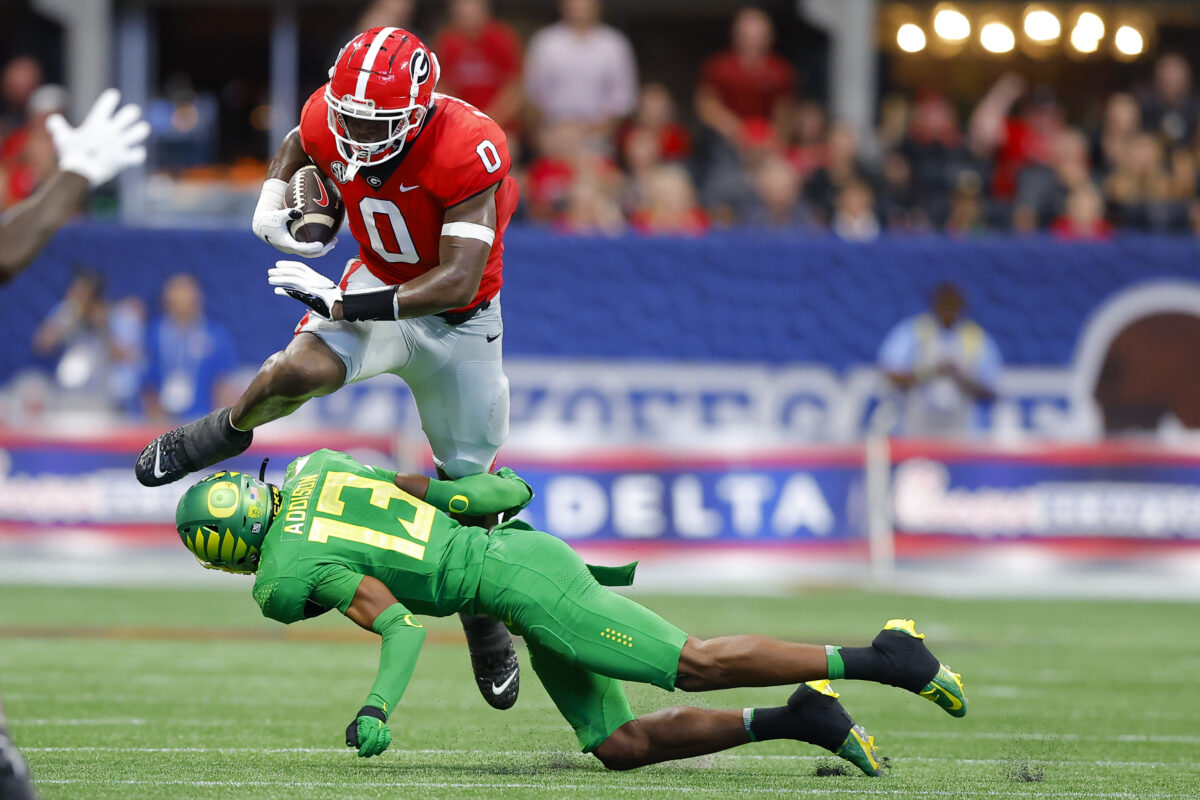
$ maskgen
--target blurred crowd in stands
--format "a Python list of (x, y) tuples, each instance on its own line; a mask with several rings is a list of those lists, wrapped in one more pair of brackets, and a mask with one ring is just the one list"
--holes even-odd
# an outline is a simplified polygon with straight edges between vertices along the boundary
[[(1198, 100), (1189, 63), (1181, 54), (1162, 53), (1138, 91), (1112, 94), (1090, 119), (1069, 119), (1061, 100), (1048, 87), (1033, 85), (1015, 73), (1003, 75), (966, 114), (935, 86), (914, 95), (885, 95), (874, 131), (858, 130), (830, 116), (777, 47), (771, 16), (751, 7), (731, 12), (728, 48), (706, 57), (689, 96), (674, 95), (652, 75), (641, 74), (628, 36), (604, 22), (601, 0), (560, 0), (560, 19), (524, 40), (494, 15), (488, 0), (449, 0), (441, 27), (420, 31), (438, 54), (443, 70), (440, 90), (464, 98), (492, 116), (507, 130), (522, 194), (519, 221), (573, 233), (613, 234), (628, 231), (688, 235), (737, 225), (832, 233), (848, 240), (869, 240), (882, 233), (944, 232), (952, 236), (1045, 231), (1066, 239), (1105, 239), (1117, 228), (1171, 234), (1200, 232)], [(23, 56), (5, 64), (2, 79), (4, 113), (0, 135), (0, 207), (25, 197), (52, 168), (53, 152), (41, 126), (45, 115), (63, 107), (65, 92), (42, 84), (38, 62)], [(416, 0), (375, 0), (358, 21), (358, 28), (414, 24)]]
[(31, 194), (56, 168), (56, 156), (51, 139), (45, 128), (45, 119), (53, 113), (65, 111), (68, 97), (64, 87), (44, 83), (42, 65), (32, 56), (22, 55), (8, 60), (0, 74), (0, 100), (4, 101), (0, 121), (0, 209), (8, 208)]
[(164, 280), (157, 311), (151, 316), (142, 300), (132, 296), (116, 299), (109, 298), (103, 275), (85, 268), (78, 271), (62, 298), (33, 333), (32, 346), (39, 367), (19, 376), (17, 392), (25, 409), (52, 401), (58, 410), (86, 410), (123, 413), (159, 421), (188, 420), (235, 401), (242, 387), (238, 382), (239, 359), (233, 338), (224, 326), (205, 315), (205, 297), (195, 277), (179, 272)]

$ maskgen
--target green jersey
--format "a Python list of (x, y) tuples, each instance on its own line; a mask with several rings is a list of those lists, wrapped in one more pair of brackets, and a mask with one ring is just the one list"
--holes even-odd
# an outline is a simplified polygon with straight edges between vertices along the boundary
[(465, 609), (501, 620), (528, 642), (533, 665), (554, 702), (575, 729), (581, 746), (589, 752), (633, 717), (618, 681), (637, 680), (673, 690), (680, 656), (687, 634), (626, 597), (608, 591), (604, 585), (629, 585), (634, 565), (601, 568), (588, 565), (564, 542), (515, 519), (496, 527), (490, 536), (484, 529), (459, 525), (439, 509), (486, 514), (519, 509), (532, 499), (532, 489), (510, 470), (429, 484), (422, 501), (396, 487), (394, 472), (368, 467), (341, 453), (323, 449), (290, 463), (280, 494), (281, 502), (264, 537), (253, 594), (266, 616), (288, 624), (333, 608), (346, 613), (365, 575), (383, 582), (398, 602), (379, 613), (370, 627), (382, 637), (380, 669), (365, 705), (392, 713), (410, 680), (425, 633), (412, 614), (443, 616)]
[(477, 594), (487, 540), (484, 529), (459, 525), (433, 506), (395, 487), (393, 471), (365, 466), (343, 453), (324, 449), (289, 463), (281, 490), (282, 504), (264, 540), (253, 595), (266, 616), (288, 624), (333, 608), (346, 612), (364, 575), (380, 580), (410, 612), (444, 617), (463, 608)]

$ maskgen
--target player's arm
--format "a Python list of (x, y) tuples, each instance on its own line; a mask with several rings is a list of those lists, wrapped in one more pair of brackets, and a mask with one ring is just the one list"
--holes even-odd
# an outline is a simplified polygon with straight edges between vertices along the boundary
[[(468, 305), (476, 296), (490, 254), (497, 226), (496, 195), (498, 183), (477, 195), (449, 208), (445, 212), (439, 245), (439, 265), (420, 276), (395, 288), (395, 318), (418, 317)], [(343, 299), (343, 310), (353, 313), (361, 307), (352, 294), (349, 301)]]
[(279, 180), (286, 184), (299, 169), (312, 163), (304, 151), (298, 127), (291, 131), (280, 144), (268, 166), (267, 180)]
[(9, 281), (28, 266), (57, 230), (77, 212), (89, 186), (87, 179), (78, 174), (59, 171), (54, 174), (29, 198), (11, 210), (0, 225), (0, 283)]
[(361, 627), (379, 634), (382, 640), (379, 668), (376, 679), (364, 704), (346, 730), (346, 745), (356, 748), (360, 757), (382, 754), (392, 739), (386, 720), (401, 698), (411, 678), (426, 631), (382, 582), (370, 576), (363, 576), (344, 614)]
[(390, 320), (421, 317), (468, 305), (476, 295), (490, 254), (498, 222), (495, 199), (497, 184), (445, 210), (440, 240), (439, 265), (401, 285), (363, 292), (344, 293), (331, 281), (298, 262), (281, 261), (268, 272), (270, 284), (277, 287), (276, 292), (299, 300), (327, 319), (356, 321), (365, 320)]
[(74, 128), (58, 113), (47, 118), (46, 125), (58, 156), (58, 170), (28, 199), (13, 209), (0, 223), (0, 284), (9, 281), (27, 267), (57, 230), (74, 215), (89, 188), (104, 184), (125, 168), (143, 163), (146, 157), (144, 143), (150, 132), (150, 125), (142, 120), (140, 107), (132, 103), (119, 108), (120, 94), (116, 89), (107, 89), (99, 96), (80, 125)]
[(325, 244), (318, 242), (302, 243), (295, 239), (288, 229), (288, 224), (301, 216), (301, 211), (288, 205), (286, 198), (288, 182), (300, 168), (312, 163), (304, 150), (298, 127), (288, 134), (278, 148), (269, 165), (252, 221), (252, 230), (259, 239), (283, 252), (309, 258), (325, 255), (336, 243), (336, 238)]
[(427, 502), (444, 512), (479, 516), (519, 510), (525, 507), (534, 497), (531, 487), (512, 470), (506, 467), (493, 474), (486, 473), (467, 476), (456, 480), (436, 480), (420, 474), (397, 474), (394, 479), (395, 485), (403, 491)]

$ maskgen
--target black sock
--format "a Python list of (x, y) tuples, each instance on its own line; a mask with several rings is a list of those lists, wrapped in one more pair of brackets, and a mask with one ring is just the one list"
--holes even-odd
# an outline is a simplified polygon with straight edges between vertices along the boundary
[[(920, 640), (898, 630), (886, 630), (879, 633), (869, 647), (840, 647), (830, 656), (831, 668), (830, 677), (870, 681), (898, 687), (919, 693), (938, 672), (939, 663)], [(841, 675), (835, 675), (835, 656), (839, 657), (843, 666)]]
[(227, 440), (234, 442), (239, 442), (245, 439), (247, 435), (252, 431), (244, 431), (236, 428), (232, 422), (232, 409), (227, 409), (224, 414), (224, 420), (225, 424), (222, 427), (222, 433)]
[(485, 654), (508, 648), (511, 641), (511, 635), (503, 624), (487, 615), (471, 615), (460, 612), (459, 616), (467, 639), (469, 651), (474, 654)]
[(847, 679), (883, 682), (888, 675), (887, 664), (882, 654), (872, 646), (864, 647), (839, 647), (839, 654), (844, 665), (843, 677)]
[(743, 717), (747, 723), (747, 729), (754, 741), (764, 741), (776, 739), (789, 739), (807, 742), (833, 752), (840, 748), (853, 725), (852, 721), (834, 698), (828, 697), (802, 686), (792, 697), (786, 706), (769, 708), (746, 709)]

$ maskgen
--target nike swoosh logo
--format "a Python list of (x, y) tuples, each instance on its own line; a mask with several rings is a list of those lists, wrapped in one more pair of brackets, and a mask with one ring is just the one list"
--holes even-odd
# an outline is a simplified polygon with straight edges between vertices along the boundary
[(499, 696), (505, 691), (516, 677), (517, 673), (514, 669), (509, 675), (505, 681), (499, 685), (497, 685), (493, 682), (491, 686), (491, 690), (494, 696)]
[(327, 207), (329, 203), (329, 198), (324, 185), (324, 181), (319, 177), (316, 178), (316, 183), (320, 190), (321, 194), (320, 198), (314, 201), (319, 207)]
[(487, 342), (491, 343), (498, 339), (503, 334), (498, 332), (498, 334), (486, 336)]
[(398, 188), (401, 193), (406, 193), (415, 189), (420, 188), (419, 185), (410, 186), (406, 186), (401, 183)]
[[(934, 700), (937, 704), (948, 708), (952, 711), (960, 710), (963, 706), (962, 702), (950, 692), (936, 684), (934, 684), (925, 691), (920, 694)], [(948, 706), (944, 701), (948, 701)]]
[(166, 474), (166, 472), (160, 469), (161, 444), (156, 444), (155, 462), (154, 464), (153, 473), (156, 479), (162, 479)]

